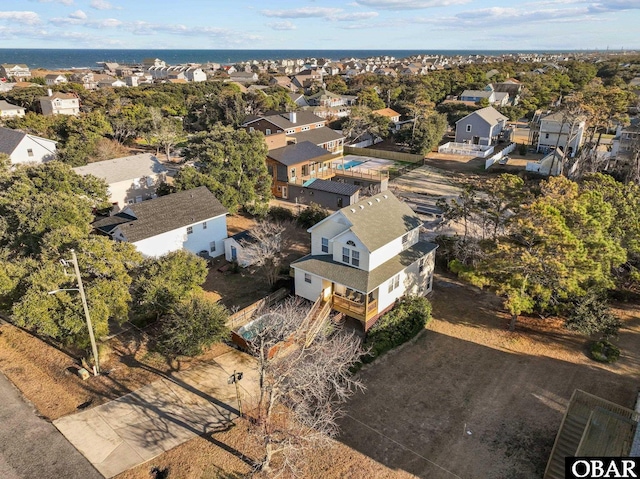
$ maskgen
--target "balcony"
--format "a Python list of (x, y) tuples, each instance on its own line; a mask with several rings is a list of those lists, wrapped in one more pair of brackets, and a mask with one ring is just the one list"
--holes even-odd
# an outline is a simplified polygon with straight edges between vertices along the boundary
[(356, 293), (347, 297), (336, 294), (333, 295), (333, 299), (332, 308), (335, 310), (365, 322), (372, 317), (376, 315), (378, 311), (377, 306), (377, 299), (373, 299), (369, 300), (366, 296), (359, 293)]

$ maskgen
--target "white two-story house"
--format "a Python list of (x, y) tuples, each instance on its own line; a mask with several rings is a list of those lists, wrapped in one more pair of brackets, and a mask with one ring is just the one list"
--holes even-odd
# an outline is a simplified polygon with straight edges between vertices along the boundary
[(184, 249), (199, 255), (214, 257), (224, 254), (224, 240), (227, 236), (226, 216), (228, 211), (205, 186), (168, 195), (140, 203), (129, 205), (114, 215), (95, 221), (92, 226), (99, 232), (109, 236), (117, 241), (131, 242), (143, 255), (157, 257), (177, 250)]
[(53, 92), (49, 88), (47, 97), (41, 97), (39, 100), (42, 114), (47, 116), (52, 115), (75, 115), (79, 114), (80, 108), (79, 99), (77, 95), (72, 93)]
[(366, 332), (381, 315), (392, 307), (397, 299), (405, 295), (424, 295), (431, 291), (437, 245), (419, 240), (419, 231), (422, 221), (408, 206), (389, 192), (384, 192), (341, 209), (310, 228), (312, 253), (291, 264), (295, 280), (295, 294), (309, 300), (329, 303), (332, 309), (360, 321)]
[(43, 163), (54, 159), (56, 155), (56, 141), (43, 138), (28, 134), (21, 131), (0, 127), (0, 152), (9, 155), (12, 165), (35, 163)]

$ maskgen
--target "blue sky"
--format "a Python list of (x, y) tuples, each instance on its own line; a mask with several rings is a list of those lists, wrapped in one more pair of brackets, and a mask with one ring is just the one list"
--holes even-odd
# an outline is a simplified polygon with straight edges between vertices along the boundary
[(505, 1), (501, 0), (321, 0), (314, 1), (200, 0), (1, 0), (0, 5), (0, 48), (98, 48), (253, 49), (532, 49), (640, 49), (640, 0), (585, 1), (575, 0)]

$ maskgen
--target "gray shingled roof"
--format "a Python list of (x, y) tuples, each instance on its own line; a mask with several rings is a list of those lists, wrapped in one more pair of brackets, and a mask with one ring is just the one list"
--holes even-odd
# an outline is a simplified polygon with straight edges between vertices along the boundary
[(288, 137), (295, 138), (298, 143), (309, 141), (317, 145), (337, 140), (344, 139), (345, 136), (327, 127), (322, 127), (320, 128), (316, 128), (288, 135)]
[(294, 124), (290, 120), (290, 113), (286, 112), (271, 114), (267, 114), (260, 117), (249, 120), (246, 121), (244, 125), (261, 118), (265, 119), (283, 130), (285, 130), (297, 127), (318, 123), (325, 123), (325, 120), (308, 111), (295, 111), (296, 121)]
[(348, 196), (351, 196), (361, 189), (361, 187), (356, 185), (334, 181), (325, 180), (321, 179), (315, 179), (312, 183), (307, 185), (307, 188), (314, 190), (327, 192), (337, 194)]
[(509, 119), (503, 115), (494, 108), (490, 106), (475, 111), (464, 117), (455, 123), (458, 123), (473, 115), (477, 115), (491, 125), (497, 124), (502, 121), (506, 121)]
[(369, 272), (341, 263), (333, 261), (333, 255), (308, 255), (292, 263), (291, 266), (358, 291), (362, 293), (368, 293), (374, 290), (386, 281), (437, 248), (436, 244), (425, 242), (419, 242), (411, 247)]
[[(128, 242), (136, 242), (167, 232), (214, 218), (229, 213), (226, 209), (204, 185), (197, 188), (180, 192), (127, 206), (123, 211), (111, 217), (96, 221), (93, 225), (98, 230), (108, 234), (114, 231), (114, 222), (116, 222)], [(120, 222), (116, 217), (127, 219), (129, 210), (136, 219)]]
[(73, 168), (74, 171), (80, 175), (92, 175), (96, 177), (104, 179), (108, 184), (112, 184), (122, 181), (131, 180), (145, 176), (155, 175), (165, 173), (169, 170), (153, 155), (147, 153), (91, 163), (85, 166)]
[(24, 108), (16, 105), (11, 104), (4, 100), (0, 100), (0, 111), (20, 110), (24, 110)]
[(397, 238), (420, 226), (422, 222), (409, 206), (397, 198), (388, 190), (372, 197), (364, 199), (353, 205), (342, 208), (339, 212), (344, 215), (352, 225), (350, 229), (360, 240), (369, 251), (374, 251)]
[(333, 157), (331, 153), (313, 143), (308, 141), (305, 141), (300, 143), (292, 144), (272, 150), (268, 151), (268, 157), (284, 165), (288, 166), (311, 161), (316, 161), (320, 162)]
[(0, 127), (0, 153), (4, 153), (10, 156), (21, 141), (22, 141), (27, 134), (23, 132), (6, 128)]

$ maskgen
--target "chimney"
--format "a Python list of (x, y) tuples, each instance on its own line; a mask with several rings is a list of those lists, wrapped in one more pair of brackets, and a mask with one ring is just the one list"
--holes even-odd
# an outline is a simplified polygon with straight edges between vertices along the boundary
[(290, 112), (289, 114), (289, 118), (290, 122), (295, 124), (297, 119), (297, 115), (296, 112)]
[(53, 94), (51, 89), (47, 89), (47, 93), (50, 98)]

